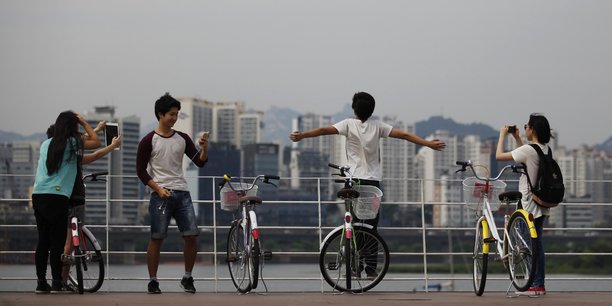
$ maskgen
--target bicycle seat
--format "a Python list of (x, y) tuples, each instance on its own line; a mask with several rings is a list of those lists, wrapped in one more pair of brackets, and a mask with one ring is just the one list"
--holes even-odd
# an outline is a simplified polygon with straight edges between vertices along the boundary
[(503, 202), (512, 202), (520, 200), (522, 197), (522, 193), (518, 191), (506, 191), (508, 192), (504, 192), (499, 195), (499, 200)]
[(240, 197), (239, 201), (242, 203), (245, 202), (249, 202), (255, 204), (260, 204), (262, 203), (262, 199), (260, 197), (254, 196), (242, 196), (244, 197)]
[(337, 192), (337, 194), (338, 198), (347, 199), (359, 198), (359, 192), (353, 189), (342, 189)]

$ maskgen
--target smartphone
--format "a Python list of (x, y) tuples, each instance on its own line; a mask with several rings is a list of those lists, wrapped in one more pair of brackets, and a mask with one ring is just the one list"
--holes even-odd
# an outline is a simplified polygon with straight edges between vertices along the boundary
[[(117, 136), (119, 135), (119, 128), (118, 123), (114, 123), (108, 122), (106, 124), (105, 130), (106, 146), (110, 145), (112, 143), (112, 139)], [(121, 148), (119, 147), (118, 147), (113, 150), (118, 150)]]

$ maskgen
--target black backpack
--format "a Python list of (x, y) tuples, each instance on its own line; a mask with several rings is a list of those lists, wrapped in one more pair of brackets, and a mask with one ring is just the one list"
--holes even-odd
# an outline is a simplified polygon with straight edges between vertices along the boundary
[(565, 190), (561, 171), (559, 166), (553, 158), (551, 148), (547, 149), (549, 154), (545, 155), (539, 145), (535, 144), (530, 145), (535, 149), (539, 156), (538, 180), (533, 185), (528, 176), (527, 176), (532, 194), (532, 198), (539, 206), (547, 208), (556, 207), (563, 199)]

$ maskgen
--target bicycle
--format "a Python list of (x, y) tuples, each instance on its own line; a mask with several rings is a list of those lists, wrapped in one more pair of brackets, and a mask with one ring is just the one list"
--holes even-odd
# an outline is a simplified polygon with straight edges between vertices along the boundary
[[(509, 165), (502, 168), (496, 177), (488, 178), (482, 178), (474, 171), (474, 167), (471, 161), (456, 161), (457, 165), (462, 167), (455, 172), (465, 172), (468, 166), (474, 175), (463, 180), (464, 191), (473, 195), (474, 203), (469, 203), (468, 207), (474, 209), (478, 218), (476, 224), (473, 254), (473, 285), (475, 294), (479, 297), (483, 294), (487, 278), (488, 259), (491, 251), (490, 243), (496, 247), (498, 259), (502, 261), (509, 274), (511, 282), (506, 294), (513, 285), (518, 291), (525, 291), (530, 287), (535, 273), (537, 245), (535, 243), (538, 238), (534, 223), (534, 217), (519, 205), (522, 195), (519, 191), (510, 191), (504, 192), (506, 185), (499, 177), (510, 168), (515, 173), (526, 174), (524, 165)], [(510, 214), (507, 208), (504, 218), (503, 239), (501, 239), (492, 213), (498, 209), (503, 202), (506, 206), (516, 202), (517, 208)], [(499, 199), (499, 203), (495, 202), (495, 196)]]
[[(365, 223), (353, 223), (353, 212), (358, 219), (371, 219), (376, 216), (382, 195), (382, 191), (374, 186), (356, 185), (349, 167), (342, 167), (329, 163), (329, 167), (340, 170), (340, 176), (346, 178), (341, 181), (345, 184), (337, 193), (338, 198), (344, 200), (345, 211), (342, 225), (335, 228), (323, 239), (320, 250), (319, 265), (321, 273), (326, 282), (335, 290), (342, 292), (360, 293), (368, 291), (377, 285), (384, 277), (387, 272), (389, 264), (389, 252), (387, 244), (381, 236), (374, 230), (373, 226)], [(361, 276), (365, 271), (365, 277)]]
[(220, 185), (221, 209), (228, 211), (239, 211), (235, 218), (231, 223), (227, 238), (227, 246), (226, 259), (233, 284), (240, 293), (246, 293), (257, 288), (260, 273), (263, 269), (263, 261), (271, 259), (272, 253), (269, 251), (262, 252), (260, 236), (255, 210), (255, 206), (262, 204), (262, 199), (257, 196), (257, 182), (261, 180), (264, 183), (277, 186), (269, 180), (279, 180), (280, 176), (268, 175), (259, 175), (253, 179), (252, 183), (248, 184), (246, 183), (230, 182), (231, 177), (225, 173), (222, 184)]
[[(93, 234), (75, 213), (71, 219), (70, 227), (72, 248), (73, 249), (71, 255), (64, 255), (62, 260), (70, 264), (68, 279), (72, 285), (76, 288), (79, 295), (85, 292), (92, 293), (98, 291), (102, 285), (104, 280), (104, 263), (101, 246)], [(99, 177), (109, 174), (105, 171), (83, 175), (83, 182), (90, 181), (100, 181), (104, 182), (107, 180)]]

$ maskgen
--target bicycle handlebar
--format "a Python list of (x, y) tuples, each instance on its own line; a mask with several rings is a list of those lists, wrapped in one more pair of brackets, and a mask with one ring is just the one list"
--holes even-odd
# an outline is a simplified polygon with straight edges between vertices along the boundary
[(526, 166), (523, 164), (518, 164), (508, 165), (502, 168), (499, 173), (496, 177), (485, 178), (479, 177), (474, 169), (473, 164), (470, 160), (466, 161), (456, 161), (456, 165), (462, 166), (460, 167), (462, 168), (458, 170), (454, 173), (463, 172), (469, 167), (476, 178), (480, 180), (487, 181), (494, 181), (498, 180), (505, 171), (512, 168), (512, 172), (522, 174), (526, 174)]
[[(276, 175), (258, 175), (258, 176), (254, 178), (250, 187), (250, 188), (242, 190), (237, 190), (240, 191), (246, 191), (244, 192), (251, 190), (256, 185), (257, 181), (261, 180), (264, 183), (272, 185), (276, 187), (278, 186), (272, 182), (268, 181), (271, 180), (280, 180), (280, 177)], [(228, 174), (224, 174), (223, 179), (223, 180), (219, 185), (219, 189), (223, 188), (226, 183), (231, 181), (232, 177)], [(233, 191), (237, 191), (232, 184), (228, 184)]]
[(349, 178), (351, 181), (353, 176), (351, 170), (350, 172), (350, 167), (343, 166), (339, 166), (335, 164), (331, 163), (328, 163), (328, 166), (332, 168), (334, 168), (340, 170), (340, 172), (339, 176), (343, 177), (347, 177), (346, 173), (347, 174), (348, 172)]
[(97, 177), (100, 176), (104, 176), (108, 175), (108, 171), (102, 171), (100, 172), (96, 172), (87, 174), (82, 177), (83, 181), (87, 180), (87, 179), (91, 178), (90, 181), (105, 181), (105, 179), (101, 179)]

